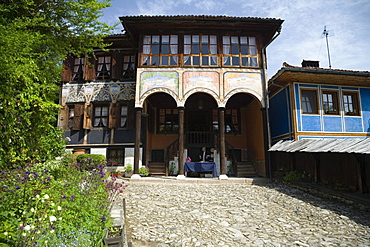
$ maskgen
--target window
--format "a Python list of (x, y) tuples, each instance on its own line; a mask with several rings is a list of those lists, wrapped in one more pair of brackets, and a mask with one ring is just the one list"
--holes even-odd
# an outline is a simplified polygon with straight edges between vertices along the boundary
[(74, 63), (72, 75), (72, 80), (75, 81), (79, 81), (83, 80), (83, 74), (84, 70), (85, 60), (84, 58), (75, 58), (74, 61)]
[(217, 48), (217, 35), (184, 35), (184, 65), (197, 66), (218, 66)]
[(228, 133), (238, 133), (240, 132), (239, 119), (239, 111), (236, 109), (226, 109), (225, 112), (225, 132)]
[(120, 108), (120, 123), (119, 127), (122, 128), (126, 128), (127, 126), (128, 110), (128, 109), (127, 105), (121, 105)]
[(124, 165), (124, 150), (122, 149), (109, 149), (108, 152), (107, 156), (107, 160), (111, 162), (108, 162), (108, 165), (119, 166), (117, 165), (121, 166)]
[(240, 36), (242, 37), (234, 36), (223, 36), (223, 66), (252, 67), (258, 67), (257, 50), (256, 42), (256, 38), (254, 37)]
[(317, 91), (315, 90), (302, 90), (301, 92), (301, 96), (302, 112), (306, 114), (316, 114), (318, 113), (317, 102)]
[(68, 124), (68, 128), (74, 130), (80, 130), (82, 129), (83, 117), (84, 109), (84, 105), (82, 104), (77, 104), (73, 105), (68, 105), (69, 113), (68, 112), (69, 117)]
[(124, 79), (134, 79), (135, 77), (135, 56), (125, 55), (123, 57), (123, 72), (122, 74)]
[(156, 66), (174, 66), (178, 65), (178, 35), (145, 35), (143, 41), (143, 47), (141, 65)]
[(357, 92), (343, 92), (343, 106), (344, 114), (347, 115), (360, 115), (360, 112), (358, 100), (358, 96)]
[(110, 68), (111, 70), (111, 57), (109, 56), (100, 56), (98, 57), (96, 75), (96, 79), (101, 80), (103, 80), (110, 79), (111, 73)]
[(339, 114), (337, 92), (331, 91), (322, 91), (323, 103), (323, 109), (325, 114), (331, 114), (335, 115)]
[(93, 126), (96, 127), (107, 127), (108, 123), (108, 106), (95, 106), (94, 109), (94, 117)]
[(158, 120), (159, 125), (158, 128), (158, 132), (162, 134), (177, 133), (178, 133), (179, 126), (178, 119), (178, 110), (176, 109), (159, 109), (158, 112), (159, 122)]

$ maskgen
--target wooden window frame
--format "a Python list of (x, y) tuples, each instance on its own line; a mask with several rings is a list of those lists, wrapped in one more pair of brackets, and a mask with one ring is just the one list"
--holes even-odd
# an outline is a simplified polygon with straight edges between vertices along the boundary
[[(324, 114), (327, 115), (339, 115), (339, 106), (338, 91), (328, 90), (322, 90), (322, 109)], [(329, 106), (326, 106), (328, 105), (329, 103)]]
[(80, 81), (84, 80), (84, 74), (85, 62), (85, 58), (74, 58), (73, 61), (72, 79), (72, 81)]
[(96, 80), (110, 80), (112, 75), (112, 56), (110, 55), (99, 55), (95, 57), (97, 58), (96, 62)]
[[(179, 61), (180, 56), (179, 49), (179, 35), (175, 34), (157, 34), (155, 35), (150, 34), (142, 36), (142, 49), (141, 53), (140, 66), (145, 67), (179, 67)], [(168, 38), (168, 42), (167, 44), (166, 38)]]
[(178, 134), (179, 129), (178, 114), (179, 114), (178, 109), (163, 108), (159, 108), (157, 114), (157, 124), (158, 122), (157, 130), (157, 134)]
[(257, 46), (257, 38), (253, 36), (244, 36), (222, 35), (222, 67), (250, 67), (255, 68), (259, 67), (258, 51)]
[(135, 55), (128, 55), (124, 54), (123, 56), (122, 54), (122, 78), (125, 79), (131, 79), (129, 80), (135, 79)]
[(124, 166), (125, 154), (125, 148), (121, 147), (123, 148), (108, 148), (107, 151), (107, 160), (110, 161), (106, 164), (109, 166)]
[(217, 35), (199, 34), (187, 34), (183, 36), (183, 58), (181, 62), (184, 67), (215, 67), (219, 66), (218, 38)]
[[(311, 114), (309, 115), (315, 114), (319, 114), (318, 101), (318, 91), (317, 89), (313, 89), (301, 88), (300, 90), (300, 94), (301, 110), (302, 114)], [(304, 106), (306, 103), (306, 101), (303, 101), (304, 99), (304, 92), (307, 92), (314, 93), (314, 102), (313, 100), (314, 105), (309, 106), (315, 109), (314, 110), (305, 112), (304, 109), (305, 108), (307, 108), (307, 106), (305, 107)]]
[[(109, 105), (107, 104), (102, 103), (98, 103), (93, 105), (93, 128), (108, 128), (109, 124)], [(97, 112), (100, 107), (99, 115), (97, 115)], [(106, 122), (104, 124), (104, 118)], [(105, 110), (105, 111), (103, 110), (104, 108)], [(104, 114), (106, 115), (103, 115)], [(100, 121), (97, 121), (98, 120)]]
[(74, 130), (79, 130), (83, 129), (84, 113), (84, 104), (69, 104), (68, 107), (68, 122), (67, 129)]
[[(360, 108), (359, 99), (359, 95), (357, 91), (342, 91), (343, 107), (344, 116), (345, 115), (352, 116), (359, 116), (361, 115)], [(347, 100), (345, 100), (346, 96), (351, 96), (352, 98), (352, 102), (348, 102)], [(350, 109), (352, 106), (352, 111), (346, 111), (349, 107)]]

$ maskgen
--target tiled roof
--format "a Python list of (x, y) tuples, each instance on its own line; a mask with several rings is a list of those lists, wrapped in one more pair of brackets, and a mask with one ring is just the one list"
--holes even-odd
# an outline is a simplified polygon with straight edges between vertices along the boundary
[(278, 20), (280, 21), (282, 19), (270, 18), (250, 17), (244, 17), (230, 16), (216, 15), (218, 16), (208, 15), (160, 15), (156, 16), (144, 15), (141, 15), (137, 16), (123, 16), (119, 18), (154, 18), (152, 19), (164, 18), (168, 19), (171, 18), (176, 18), (203, 19), (217, 19), (240, 20)]
[(370, 154), (370, 138), (346, 138), (338, 139), (328, 138), (326, 139), (304, 139), (296, 141), (290, 140), (280, 141), (271, 147), (268, 151), (298, 152), (317, 153), (323, 152), (342, 153), (351, 153)]
[(313, 71), (326, 71), (331, 72), (329, 71), (336, 72), (340, 72), (357, 73), (369, 73), (370, 75), (370, 71), (356, 71), (352, 70), (336, 69), (321, 68), (317, 67), (306, 67), (294, 66), (289, 64), (285, 62), (284, 61), (282, 69), (287, 68), (304, 69), (306, 71), (312, 70)]

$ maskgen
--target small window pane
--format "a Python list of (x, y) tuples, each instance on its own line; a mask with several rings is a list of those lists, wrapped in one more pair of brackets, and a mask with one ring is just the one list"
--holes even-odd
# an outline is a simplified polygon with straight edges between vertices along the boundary
[(247, 37), (240, 37), (240, 44), (247, 44)]
[(162, 45), (162, 49), (161, 54), (169, 54), (169, 46), (167, 45)]
[(160, 42), (160, 36), (153, 36), (152, 39), (152, 44), (159, 44)]
[(230, 37), (226, 36), (223, 36), (223, 44), (230, 44)]
[(252, 57), (251, 59), (250, 57), (250, 66), (253, 67), (258, 67), (258, 63), (257, 58)]
[(241, 48), (241, 54), (244, 55), (248, 55), (248, 46), (243, 46), (239, 47)]
[(248, 66), (248, 57), (242, 57), (242, 66)]
[(163, 56), (162, 59), (162, 65), (168, 65), (168, 57), (167, 56)]
[(159, 53), (159, 45), (153, 45), (152, 48), (152, 54), (154, 54), (158, 55)]
[(215, 35), (211, 35), (210, 38), (210, 44), (217, 44), (217, 39)]
[(193, 35), (192, 38), (192, 43), (195, 44), (199, 44), (199, 35)]
[(199, 54), (200, 50), (199, 52), (199, 45), (194, 45), (193, 43), (192, 48), (192, 54)]
[(196, 57), (193, 57), (193, 65), (200, 65), (200, 59), (197, 55)]
[(145, 36), (144, 39), (143, 43), (146, 44), (150, 44), (151, 38), (151, 36)]
[(202, 54), (208, 54), (208, 45), (202, 45)]
[(191, 36), (189, 35), (185, 35), (184, 38), (184, 44), (191, 44)]
[(249, 45), (256, 45), (256, 38), (254, 37), (249, 37)]
[(231, 54), (237, 55), (238, 53), (239, 55), (239, 46), (237, 45), (232, 45), (232, 49)]
[(208, 44), (208, 35), (203, 35), (202, 38), (202, 44)]
[(202, 65), (208, 65), (208, 57), (202, 57)]
[(239, 65), (239, 57), (232, 57), (232, 65), (237, 66)]
[(162, 35), (162, 44), (169, 44), (169, 36), (168, 35), (164, 35), (163, 37)]
[(238, 39), (238, 37), (231, 37), (231, 43), (234, 44), (239, 44)]
[(250, 55), (257, 55), (257, 51), (255, 46), (250, 46)]
[(173, 44), (178, 44), (178, 36), (176, 35), (171, 35), (171, 38), (170, 43)]
[(152, 57), (152, 64), (150, 65), (159, 65), (159, 57)]

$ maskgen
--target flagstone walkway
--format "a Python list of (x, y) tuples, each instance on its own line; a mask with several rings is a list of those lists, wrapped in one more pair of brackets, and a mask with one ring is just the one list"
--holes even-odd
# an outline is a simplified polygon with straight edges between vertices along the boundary
[(182, 182), (157, 180), (153, 181), (130, 181), (123, 195), (126, 202), (126, 226), (128, 241), (132, 241), (132, 246), (154, 246), (158, 247), (171, 246), (223, 246), (227, 247), (250, 246), (370, 246), (370, 212), (362, 210), (352, 204), (327, 199), (306, 193), (299, 189), (279, 183), (272, 183), (259, 181), (259, 186), (247, 181), (241, 182), (221, 183), (212, 179), (206, 182)]

